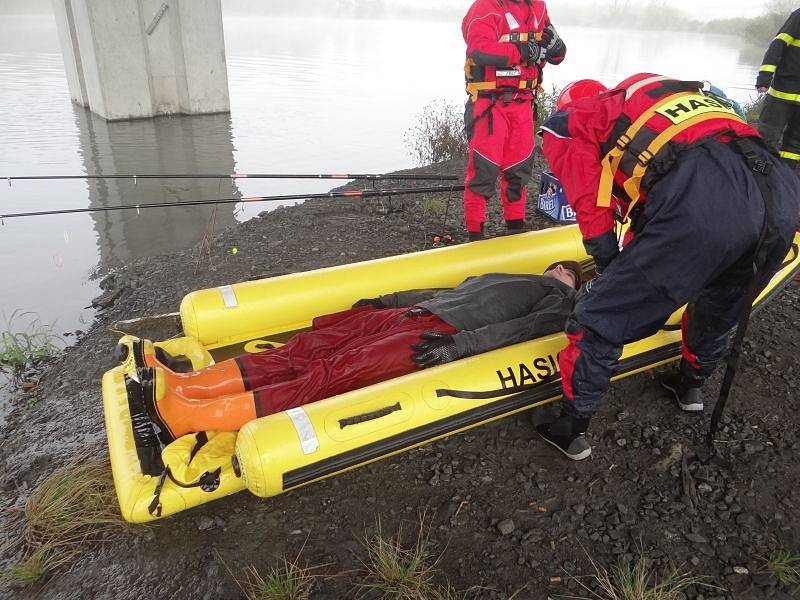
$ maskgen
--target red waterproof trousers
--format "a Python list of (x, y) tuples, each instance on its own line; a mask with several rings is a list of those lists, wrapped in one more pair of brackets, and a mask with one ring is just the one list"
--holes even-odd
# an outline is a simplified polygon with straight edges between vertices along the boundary
[(494, 195), (497, 178), (501, 176), (500, 192), (505, 221), (518, 221), (526, 217), (526, 187), (532, 172), (534, 141), (534, 124), (531, 94), (517, 94), (511, 98), (504, 98), (502, 93), (498, 99), (480, 97), (476, 102), (467, 101), (465, 117), (466, 130), (469, 138), (469, 154), (465, 181), (464, 206), (467, 232), (479, 233), (486, 218), (486, 202)]
[(363, 387), (412, 372), (417, 368), (412, 358), (411, 345), (420, 342), (420, 334), (429, 330), (452, 334), (457, 331), (434, 314), (425, 312), (419, 315), (409, 314), (409, 308), (381, 309), (362, 307), (316, 318), (313, 323), (313, 330), (296, 335), (285, 345), (279, 348), (237, 358), (247, 391), (253, 391), (258, 417), (271, 414)]

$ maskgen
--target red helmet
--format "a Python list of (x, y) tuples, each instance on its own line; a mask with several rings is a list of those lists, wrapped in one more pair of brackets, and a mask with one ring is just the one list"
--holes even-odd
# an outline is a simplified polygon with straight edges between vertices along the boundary
[(582, 98), (595, 96), (608, 90), (601, 82), (590, 79), (584, 79), (575, 81), (569, 84), (561, 91), (556, 102), (556, 111), (562, 111), (569, 104), (574, 101)]

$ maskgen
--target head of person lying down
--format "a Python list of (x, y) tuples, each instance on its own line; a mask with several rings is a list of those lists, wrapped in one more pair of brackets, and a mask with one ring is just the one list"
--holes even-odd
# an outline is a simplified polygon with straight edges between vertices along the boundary
[(249, 420), (306, 404), (426, 368), (561, 331), (574, 305), (580, 271), (575, 263), (555, 263), (541, 275), (492, 273), (468, 278), (453, 289), (407, 290), (358, 302), (356, 308), (315, 318), (312, 329), (294, 336), (282, 347), (223, 361), (191, 373), (175, 373), (154, 354), (143, 353), (145, 363), (139, 371), (141, 393), (150, 420), (158, 426), (158, 435), (164, 443), (190, 432), (206, 430), (235, 431)]

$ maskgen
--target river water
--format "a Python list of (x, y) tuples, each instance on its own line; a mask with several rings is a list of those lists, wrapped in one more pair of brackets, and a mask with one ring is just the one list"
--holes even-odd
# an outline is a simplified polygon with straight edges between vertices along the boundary
[[(405, 134), (425, 105), (435, 99), (463, 103), (463, 43), (458, 22), (309, 20), (225, 18), (225, 29), (232, 114), (108, 123), (70, 102), (54, 21), (50, 16), (0, 17), (0, 212), (125, 205), (248, 195), (319, 192), (333, 187), (325, 181), (158, 181), (90, 181), (5, 182), (3, 177), (24, 175), (141, 173), (354, 172), (383, 172), (413, 166), (404, 141)], [(95, 272), (135, 258), (170, 252), (197, 244), (214, 224), (216, 230), (248, 218), (269, 207), (237, 204), (208, 208), (177, 208), (9, 219), (0, 226), (0, 318), (18, 309), (33, 312), (61, 333), (86, 328), (92, 319), (90, 300), (100, 293)], [(656, 32), (601, 31), (560, 26), (570, 51), (562, 66), (547, 69), (547, 81), (558, 86), (577, 78), (594, 77), (611, 84), (636, 71), (652, 71), (690, 79), (710, 79), (740, 100), (748, 100), (758, 65), (740, 59), (737, 38)]]

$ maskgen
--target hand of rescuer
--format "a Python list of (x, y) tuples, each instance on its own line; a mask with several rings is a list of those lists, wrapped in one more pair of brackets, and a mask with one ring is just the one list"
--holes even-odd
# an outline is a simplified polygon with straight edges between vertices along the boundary
[(421, 333), (422, 342), (412, 345), (411, 348), (415, 351), (412, 358), (418, 368), (422, 369), (444, 364), (455, 360), (459, 358), (455, 342), (452, 335), (434, 331)]
[(366, 306), (371, 306), (378, 309), (386, 308), (380, 297), (375, 298), (368, 298), (359, 300), (353, 304), (352, 308), (358, 308)]
[(591, 238), (584, 239), (584, 246), (586, 250), (595, 260), (595, 271), (598, 276), (602, 274), (620, 252), (619, 247), (619, 242), (613, 229)]
[(521, 58), (523, 63), (532, 64), (537, 63), (546, 59), (546, 49), (538, 42), (534, 40), (529, 41), (518, 45)]
[(555, 28), (552, 24), (548, 24), (544, 29), (542, 33), (541, 45), (544, 49), (547, 56), (559, 55), (563, 53), (564, 42), (558, 34)]

